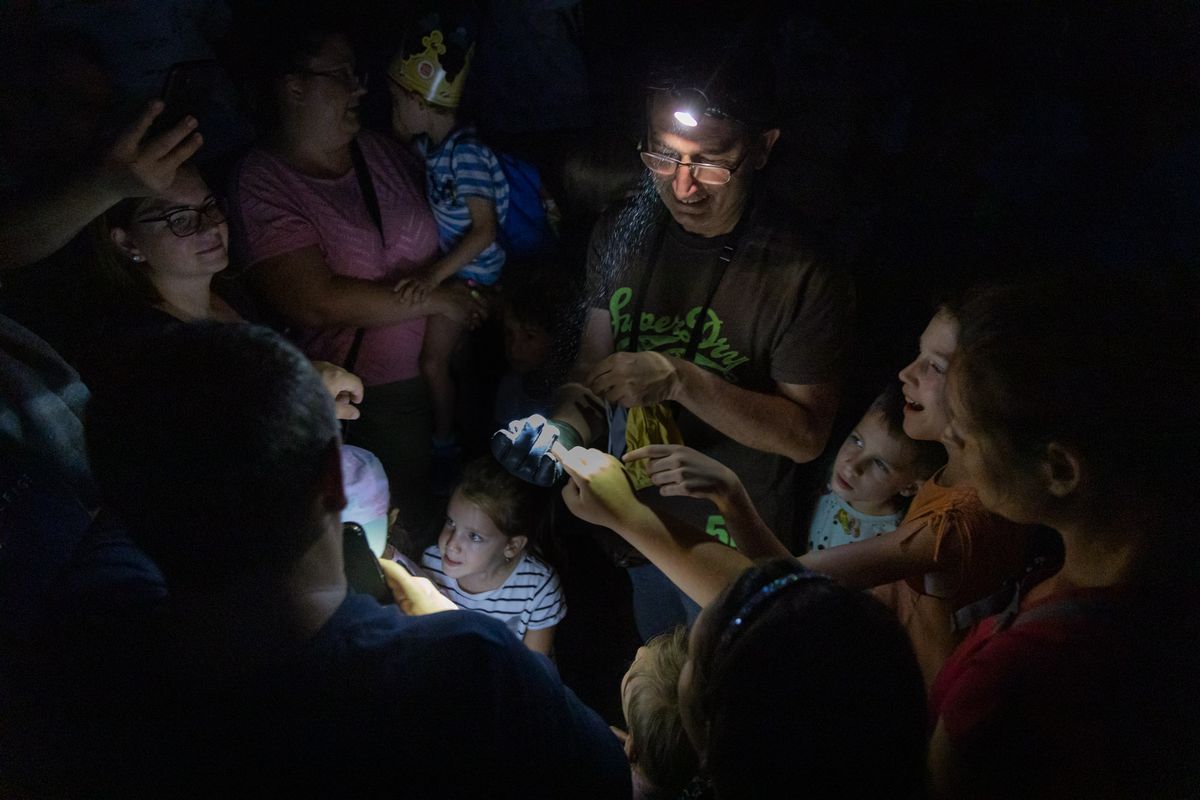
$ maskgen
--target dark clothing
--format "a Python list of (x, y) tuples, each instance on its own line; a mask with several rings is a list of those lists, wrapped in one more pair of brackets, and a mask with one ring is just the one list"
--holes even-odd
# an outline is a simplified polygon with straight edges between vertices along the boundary
[(1200, 660), (1196, 593), (1158, 596), (1129, 587), (1082, 590), (1051, 589), (1051, 595), (1024, 605), (1015, 617), (1001, 615), (982, 621), (947, 661), (930, 692), (931, 709), (970, 771), (990, 786), (997, 797), (1193, 797), (1200, 783), (1200, 707), (1195, 690)]
[(172, 670), (162, 703), (146, 714), (155, 735), (138, 744), (155, 766), (143, 790), (169, 796), (203, 793), (212, 796), (296, 793), (307, 796), (622, 798), (631, 795), (629, 771), (621, 748), (602, 720), (562, 685), (551, 661), (526, 649), (502, 624), (478, 614), (452, 612), (410, 618), (365, 596), (351, 594), (313, 639), (275, 653), (256, 652), (256, 642), (230, 642), (229, 651), (246, 653), (244, 675), (210, 674), (194, 662)]
[[(640, 241), (615, 243), (626, 235), (619, 212), (601, 220), (593, 235), (589, 253), (589, 296), (594, 307), (610, 313), (616, 350), (653, 351), (683, 358), (692, 339), (699, 337), (692, 361), (742, 388), (759, 392), (776, 392), (776, 383), (811, 384), (837, 381), (849, 348), (853, 296), (848, 276), (835, 270), (794, 221), (775, 220), (762, 205), (750, 209), (748, 224), (736, 243), (731, 235), (706, 238), (687, 233), (667, 215), (649, 227)], [(727, 465), (740, 477), (765, 520), (789, 547), (796, 545), (797, 465), (786, 457), (747, 448), (719, 432), (682, 407), (674, 413), (683, 443)], [(712, 530), (708, 517), (716, 512), (708, 501), (688, 500), (691, 513), (681, 504), (671, 506), (670, 512)], [(726, 269), (720, 257), (727, 243), (736, 249)], [(663, 228), (657, 259), (649, 264), (655, 241)], [(697, 320), (711, 292), (712, 302), (704, 322)], [(649, 268), (650, 273), (645, 299), (638, 299)], [(625, 254), (616, 264), (611, 253)], [(630, 342), (636, 327), (639, 341)], [(656, 503), (657, 491), (646, 499)]]

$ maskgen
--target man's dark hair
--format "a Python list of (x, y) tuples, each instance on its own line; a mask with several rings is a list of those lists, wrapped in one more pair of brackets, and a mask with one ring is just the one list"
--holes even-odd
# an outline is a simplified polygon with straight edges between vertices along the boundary
[(260, 326), (203, 322), (180, 326), (158, 337), (134, 340), (121, 348), (119, 364), (101, 371), (85, 416), (89, 456), (105, 502), (124, 518), (135, 541), (159, 564), (170, 584), (214, 585), (270, 563), (286, 563), (302, 554), (319, 534), (309, 518), (315, 485), (338, 432), (331, 399), (307, 359), (278, 335)]
[(702, 91), (707, 101), (705, 108), (713, 110), (715, 116), (730, 118), (742, 123), (751, 134), (770, 128), (776, 121), (775, 69), (766, 47), (739, 38), (714, 44), (709, 48), (692, 47), (676, 52), (664, 52), (651, 66), (646, 87), (651, 93), (666, 92), (685, 96), (692, 90)]

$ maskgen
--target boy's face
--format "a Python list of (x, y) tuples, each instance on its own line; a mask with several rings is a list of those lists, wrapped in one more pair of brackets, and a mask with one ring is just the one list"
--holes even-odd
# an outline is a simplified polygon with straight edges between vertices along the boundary
[(505, 330), (505, 351), (508, 362), (517, 374), (524, 375), (544, 365), (549, 355), (551, 344), (550, 336), (542, 327), (523, 322), (510, 313), (505, 316), (504, 324)]
[(838, 451), (830, 479), (830, 486), (833, 493), (864, 513), (891, 513), (893, 500), (898, 495), (911, 496), (918, 486), (910, 448), (905, 440), (892, 434), (881, 411), (870, 410), (859, 422)]
[(389, 80), (388, 84), (391, 94), (392, 104), (392, 126), (395, 133), (398, 137), (405, 141), (411, 140), (416, 135), (426, 132), (427, 125), (425, 119), (427, 112), (420, 99), (411, 92), (398, 85), (394, 80)]

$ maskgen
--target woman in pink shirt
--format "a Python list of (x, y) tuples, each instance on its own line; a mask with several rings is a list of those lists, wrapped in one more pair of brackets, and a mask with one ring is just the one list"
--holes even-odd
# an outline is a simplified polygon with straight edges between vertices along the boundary
[(336, 30), (308, 28), (255, 40), (254, 65), (248, 65), (262, 85), (254, 102), (264, 119), (265, 136), (235, 169), (231, 194), (236, 254), (248, 267), (249, 284), (294, 329), (293, 336), (310, 357), (339, 364), (361, 376), (366, 387), (361, 419), (352, 426), (349, 440), (375, 453), (387, 469), (405, 527), (416, 533), (433, 522), (427, 497), (431, 407), (417, 366), (427, 316), (440, 313), (466, 324), (478, 323), (486, 309), (463, 287), (440, 287), (420, 302), (392, 289), (405, 275), (426, 265), (438, 254), (437, 228), (421, 187), (420, 166), (401, 146), (381, 134), (360, 130), (358, 107), (365, 90), (348, 38)]

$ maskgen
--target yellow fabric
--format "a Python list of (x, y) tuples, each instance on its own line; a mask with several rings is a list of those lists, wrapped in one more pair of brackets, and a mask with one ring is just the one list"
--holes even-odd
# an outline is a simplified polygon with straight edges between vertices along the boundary
[[(683, 444), (683, 438), (670, 408), (663, 404), (630, 408), (627, 415), (625, 436), (627, 452), (653, 444)], [(626, 465), (626, 472), (635, 491), (653, 485), (646, 469), (646, 461), (642, 460)]]

